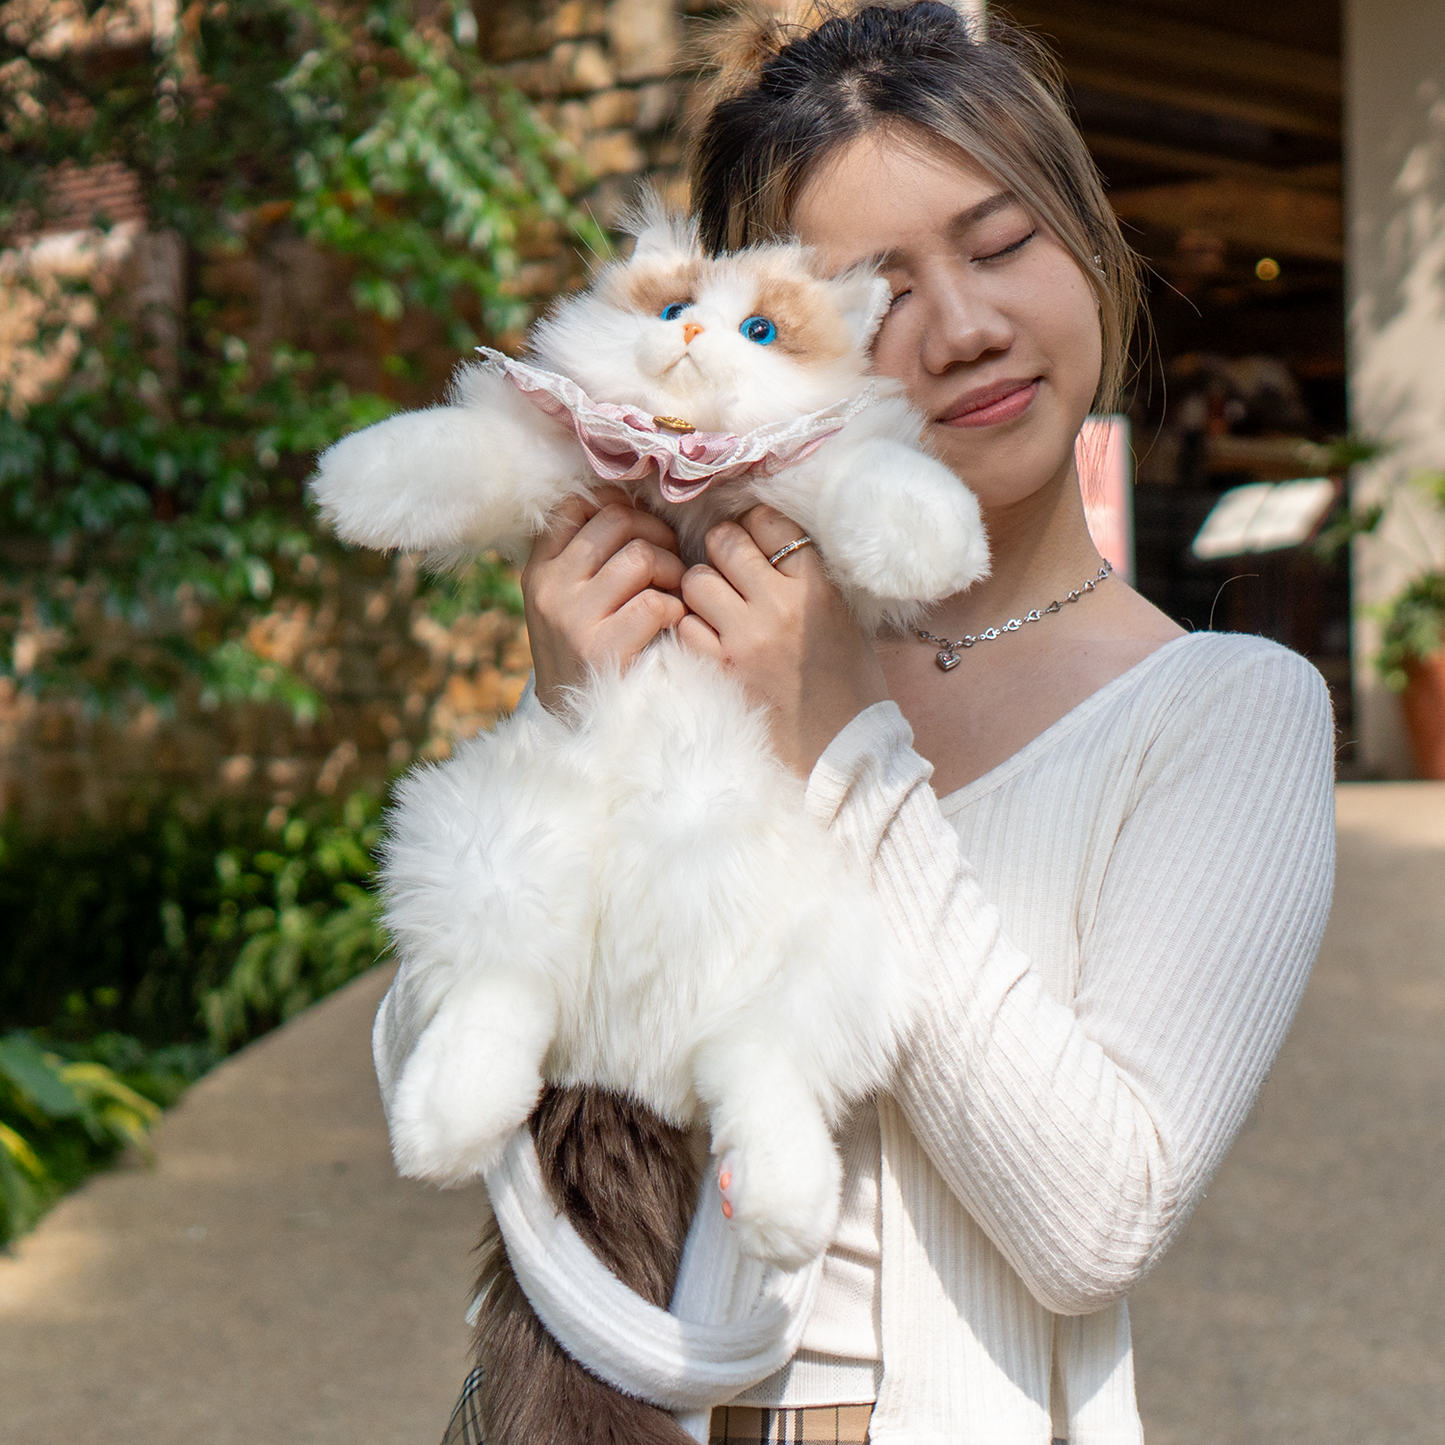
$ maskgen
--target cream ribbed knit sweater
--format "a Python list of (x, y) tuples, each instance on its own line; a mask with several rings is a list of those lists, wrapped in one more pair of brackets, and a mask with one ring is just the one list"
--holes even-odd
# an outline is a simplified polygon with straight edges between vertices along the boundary
[(1333, 868), (1332, 725), (1321, 678), (1297, 655), (1253, 637), (1194, 633), (1170, 643), (1090, 697), (1001, 766), (939, 802), (897, 707), (881, 703), (857, 717), (831, 744), (810, 779), (808, 805), (871, 874), (883, 908), (903, 939), (928, 959), (935, 997), (891, 1101), (884, 1101), (881, 1192), (876, 1124), (864, 1117), (849, 1142), (848, 1211), (795, 1367), (747, 1394), (748, 1401), (797, 1404), (860, 1398), (861, 1367), (882, 1345), (886, 1365), (872, 1432), (875, 1441), (1046, 1442), (1052, 1432), (1081, 1445), (1137, 1439), (1125, 1297), (1181, 1229), (1242, 1123), (1290, 1023), (1327, 919)]
[[(1124, 1297), (1176, 1235), (1232, 1141), (1282, 1041), (1318, 946), (1328, 910), (1333, 864), (1332, 727), (1320, 676), (1295, 654), (1252, 637), (1195, 633), (1168, 644), (1090, 697), (995, 770), (939, 802), (896, 705), (882, 702), (859, 715), (830, 745), (808, 783), (807, 806), (871, 876), (887, 919), (928, 964), (934, 1000), (890, 1098), (859, 1114), (845, 1140), (845, 1215), (795, 1364), (739, 1398), (764, 1404), (877, 1400), (871, 1437), (881, 1445), (1040, 1445), (1066, 1433), (1072, 1445), (1129, 1445), (1140, 1440)], [(383, 1004), (375, 1043), (384, 1093), (399, 1074), (421, 1022)]]

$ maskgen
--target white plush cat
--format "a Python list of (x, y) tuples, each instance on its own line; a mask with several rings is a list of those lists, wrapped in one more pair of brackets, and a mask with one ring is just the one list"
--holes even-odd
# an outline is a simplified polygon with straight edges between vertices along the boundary
[[(884, 1085), (914, 1005), (916, 988), (861, 882), (804, 807), (803, 784), (770, 754), (765, 719), (724, 671), (665, 636), (627, 671), (598, 674), (560, 720), (534, 704), (399, 784), (384, 869), (388, 924), (408, 980), (431, 1019), (397, 1086), (389, 1123), (401, 1172), (449, 1183), (484, 1173), (534, 1107), (543, 1084), (583, 1084), (633, 1096), (675, 1126), (707, 1121), (726, 1208), (745, 1252), (791, 1267), (817, 1255), (835, 1229), (840, 1172), (830, 1132), (848, 1105)], [(887, 284), (863, 269), (829, 279), (801, 246), (773, 245), (708, 259), (688, 226), (653, 209), (639, 226), (636, 249), (534, 328), (527, 365), (493, 354), (457, 374), (449, 406), (399, 416), (341, 441), (324, 455), (312, 491), (343, 539), (455, 563), (490, 547), (521, 559), (559, 502), (614, 480), (676, 529), (686, 560), (700, 559), (706, 530), (762, 501), (798, 522), (865, 626), (901, 625), (924, 604), (967, 587), (987, 570), (977, 502), (952, 473), (918, 449), (922, 421), (891, 385), (868, 377), (868, 345), (889, 300)]]

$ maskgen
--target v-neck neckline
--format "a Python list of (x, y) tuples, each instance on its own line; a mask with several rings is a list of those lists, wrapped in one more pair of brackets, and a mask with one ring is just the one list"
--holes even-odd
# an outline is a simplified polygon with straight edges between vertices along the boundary
[(981, 795), (998, 787), (1029, 767), (1043, 753), (1050, 749), (1107, 703), (1114, 695), (1137, 681), (1168, 654), (1191, 640), (1216, 634), (1205, 632), (1190, 632), (1166, 642), (1091, 693), (1007, 758), (983, 774), (940, 798), (939, 807), (946, 817), (958, 812)]

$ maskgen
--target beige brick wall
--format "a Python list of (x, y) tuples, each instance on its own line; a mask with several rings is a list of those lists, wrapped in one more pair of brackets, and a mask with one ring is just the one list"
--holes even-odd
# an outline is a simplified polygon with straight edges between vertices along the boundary
[[(313, 598), (283, 603), (252, 626), (246, 640), (263, 657), (294, 670), (315, 688), (323, 704), (315, 721), (299, 722), (280, 704), (210, 705), (195, 684), (182, 691), (170, 716), (151, 706), (120, 719), (90, 716), (79, 701), (38, 705), (10, 680), (0, 680), (0, 808), (36, 827), (64, 829), (80, 821), (118, 817), (136, 801), (183, 790), (199, 798), (230, 797), (283, 807), (315, 792), (379, 791), (390, 773), (416, 759), (446, 757), (457, 741), (491, 725), (516, 704), (531, 664), (522, 622), (499, 609), (465, 616), (444, 627), (417, 596), (417, 573), (412, 562), (357, 555), (343, 568), (317, 566)], [(143, 647), (144, 639), (97, 618), (87, 634), (102, 649)]]

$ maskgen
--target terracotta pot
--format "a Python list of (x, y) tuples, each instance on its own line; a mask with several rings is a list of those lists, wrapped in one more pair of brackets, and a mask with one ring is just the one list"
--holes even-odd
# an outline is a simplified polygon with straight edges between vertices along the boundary
[(1416, 760), (1418, 776), (1424, 779), (1445, 780), (1445, 648), (1424, 659), (1410, 663), (1406, 668), (1408, 684), (1401, 698)]

